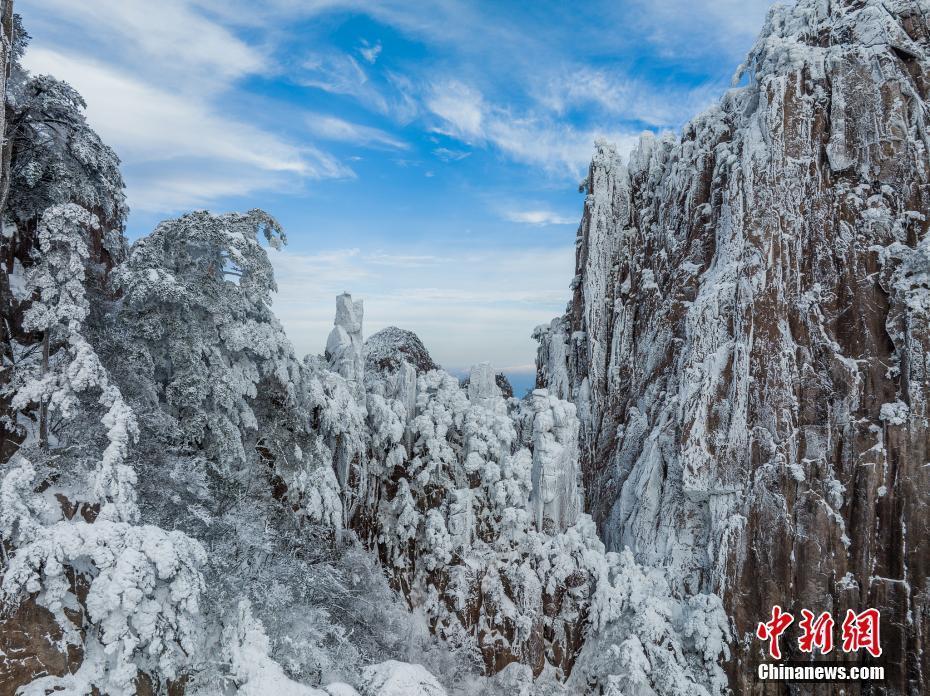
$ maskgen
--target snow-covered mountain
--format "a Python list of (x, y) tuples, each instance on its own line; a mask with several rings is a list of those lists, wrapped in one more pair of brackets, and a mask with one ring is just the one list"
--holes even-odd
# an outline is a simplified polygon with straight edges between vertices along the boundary
[[(739, 694), (753, 691), (751, 666), (763, 655), (754, 630), (775, 605), (844, 614), (847, 609), (880, 608), (884, 663), (894, 665), (884, 685), (889, 693), (926, 693), (930, 663), (921, 646), (930, 626), (927, 535), (930, 522), (930, 457), (928, 429), (930, 386), (930, 161), (929, 157), (930, 7), (925, 1), (802, 0), (796, 6), (775, 8), (739, 75), (745, 83), (685, 127), (680, 137), (645, 135), (625, 164), (610, 145), (600, 142), (588, 175), (571, 302), (564, 316), (539, 329), (538, 384), (576, 404), (581, 421), (581, 463), (588, 507), (609, 550), (631, 549), (639, 563), (665, 569), (675, 594), (712, 593), (722, 599), (733, 629), (731, 684)], [(795, 644), (788, 654), (802, 660)]]
[[(626, 163), (607, 143), (598, 143), (587, 181), (572, 298), (565, 315), (539, 328), (538, 389), (516, 400), (490, 364), (477, 362), (464, 382), (440, 369), (416, 334), (392, 326), (365, 339), (364, 304), (346, 293), (336, 298), (334, 327), (321, 354), (298, 358), (270, 308), (275, 285), (268, 254), (287, 238), (268, 213), (193, 213), (167, 221), (129, 247), (123, 234), (126, 211), (118, 159), (85, 123), (82, 98), (64, 83), (20, 68), (26, 38), (6, 3), (4, 56), (9, 65), (4, 147), (0, 351), (2, 610), (0, 614), (0, 694), (261, 694), (298, 695), (593, 694), (653, 696), (784, 693), (787, 686), (755, 683), (753, 667), (764, 654), (754, 631), (775, 603), (793, 611), (880, 608), (887, 694), (923, 694), (927, 687), (928, 569), (930, 275), (928, 117), (930, 6), (925, 0), (804, 0), (773, 11), (734, 88), (678, 135), (645, 136)], [(843, 693), (875, 693), (856, 683)], [(788, 657), (803, 656), (785, 639)]]

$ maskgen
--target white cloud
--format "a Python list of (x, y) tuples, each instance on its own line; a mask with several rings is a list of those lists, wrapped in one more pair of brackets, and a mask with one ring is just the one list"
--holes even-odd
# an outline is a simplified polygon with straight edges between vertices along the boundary
[(391, 91), (387, 106), (386, 114), (395, 121), (402, 124), (410, 123), (420, 112), (420, 107), (415, 95), (415, 86), (410, 77), (390, 71), (385, 71), (384, 76)]
[(563, 176), (581, 177), (590, 162), (596, 140), (602, 138), (616, 145), (621, 154), (628, 154), (639, 140), (638, 132), (595, 128), (579, 129), (563, 122), (533, 117), (513, 118), (502, 115), (492, 119), (488, 127), (488, 138), (499, 148), (514, 159), (532, 165), (538, 166), (551, 173)]
[[(324, 178), (353, 176), (351, 170), (329, 155), (309, 146), (296, 146), (258, 128), (222, 116), (206, 102), (168, 92), (110, 67), (82, 57), (32, 46), (24, 58), (25, 66), (34, 73), (51, 73), (73, 85), (88, 102), (87, 115), (90, 123), (131, 167), (157, 162), (166, 163), (164, 170), (148, 166), (146, 176), (129, 190), (130, 204), (149, 210), (178, 210), (192, 200), (206, 201), (213, 198), (256, 190), (273, 175)], [(186, 164), (185, 171), (178, 172), (172, 164), (182, 160)], [(183, 193), (188, 182), (195, 195)]]
[(483, 137), (484, 99), (479, 91), (457, 80), (447, 80), (433, 86), (431, 94), (427, 96), (425, 106), (443, 121), (442, 127), (437, 129), (446, 134), (465, 139)]
[[(85, 51), (94, 51), (122, 64), (131, 66), (150, 81), (171, 84), (176, 90), (186, 85), (199, 91), (225, 87), (230, 80), (252, 73), (260, 72), (267, 65), (267, 58), (225, 28), (193, 10), (190, 3), (179, 0), (160, 0), (155, 7), (150, 0), (94, 0), (90, 2), (75, 2), (71, 0), (29, 0), (26, 21), (52, 26), (64, 41), (71, 39)], [(68, 35), (60, 31), (66, 27), (78, 30)]]
[(549, 77), (542, 86), (536, 89), (536, 97), (540, 104), (551, 110), (555, 115), (560, 116), (570, 109), (597, 107), (610, 117), (641, 122), (649, 126), (671, 128), (678, 127), (715, 101), (724, 90), (722, 85), (705, 84), (694, 87), (679, 87), (669, 88), (625, 76), (621, 73), (582, 66), (575, 66), (569, 70)]
[(240, 170), (218, 167), (212, 168), (202, 163), (177, 162), (177, 167), (169, 169), (160, 166), (155, 172), (145, 167), (128, 167), (124, 173), (127, 184), (129, 203), (132, 211), (166, 214), (180, 213), (195, 209), (208, 209), (219, 199), (234, 196), (246, 196), (257, 191), (276, 190), (286, 190), (294, 185), (288, 178), (277, 173), (252, 170), (251, 174), (246, 175)]
[(383, 81), (377, 85), (353, 56), (337, 51), (309, 55), (301, 65), (296, 80), (301, 85), (330, 93), (352, 97), (369, 110), (389, 117), (399, 123), (407, 123), (416, 115), (419, 109), (414, 94), (414, 86), (409, 77), (389, 71), (383, 71)]
[(359, 145), (381, 146), (396, 149), (407, 149), (408, 145), (383, 130), (349, 122), (339, 118), (322, 114), (312, 114), (307, 117), (308, 130), (318, 137), (329, 140), (352, 143)]
[(368, 80), (367, 74), (353, 57), (343, 53), (334, 52), (322, 54), (315, 54), (308, 57), (302, 65), (301, 83), (306, 86), (320, 89), (330, 93), (343, 94), (367, 98), (370, 90), (367, 86)]
[(360, 54), (368, 63), (373, 64), (376, 62), (382, 50), (382, 46), (380, 41), (373, 45), (369, 44), (368, 42), (363, 40), (362, 45), (358, 50)]
[(472, 154), (470, 151), (451, 150), (450, 148), (441, 147), (433, 149), (433, 154), (441, 160), (445, 162), (459, 161), (468, 157)]
[(533, 210), (517, 210), (509, 211), (504, 214), (505, 219), (517, 223), (535, 225), (573, 225), (578, 223), (577, 217), (563, 216), (549, 210), (539, 209)]
[(426, 100), (426, 106), (441, 122), (436, 131), (474, 145), (493, 145), (514, 160), (538, 167), (556, 175), (576, 177), (580, 176), (590, 161), (595, 140), (602, 137), (617, 145), (619, 151), (624, 154), (630, 151), (638, 139), (638, 133), (631, 130), (588, 128), (580, 129), (545, 112), (516, 115), (512, 111), (488, 103), (477, 89), (455, 80), (436, 82)]
[(739, 60), (760, 31), (767, 11), (777, 0), (661, 0), (629, 0), (634, 8), (627, 8), (624, 17), (639, 31), (658, 47), (663, 55), (683, 57), (704, 55), (723, 52), (733, 59)]

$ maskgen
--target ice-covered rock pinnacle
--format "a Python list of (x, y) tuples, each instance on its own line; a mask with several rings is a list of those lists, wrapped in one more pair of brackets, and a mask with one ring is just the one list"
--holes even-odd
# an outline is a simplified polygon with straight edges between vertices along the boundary
[(496, 374), (490, 362), (483, 362), (471, 366), (468, 382), (468, 397), (471, 402), (493, 410), (497, 405), (502, 403), (502, 393), (496, 382)]
[(364, 404), (364, 364), (362, 330), (363, 318), (363, 300), (353, 301), (350, 294), (344, 293), (336, 297), (336, 314), (333, 328), (327, 340), (326, 349), (326, 358), (331, 368), (346, 379), (358, 403)]

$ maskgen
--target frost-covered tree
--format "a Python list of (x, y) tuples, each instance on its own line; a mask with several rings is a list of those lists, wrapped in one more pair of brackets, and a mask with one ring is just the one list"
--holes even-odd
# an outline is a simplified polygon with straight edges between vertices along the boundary
[(27, 350), (18, 358), (14, 372), (13, 408), (20, 410), (32, 403), (38, 406), (38, 438), (40, 447), (48, 449), (50, 409), (68, 416), (76, 404), (76, 394), (85, 383), (99, 381), (97, 368), (78, 364), (85, 343), (81, 331), (89, 310), (84, 284), (88, 252), (86, 240), (89, 231), (99, 226), (97, 218), (75, 203), (48, 208), (40, 221), (37, 236), (37, 247), (34, 252), (35, 264), (26, 271), (22, 290), (25, 299), (32, 299), (22, 318), (22, 327), (25, 332), (37, 335), (41, 354), (39, 360), (31, 360)]
[(59, 508), (56, 523), (46, 524), (32, 515), (38, 510), (50, 513), (60, 506), (33, 493), (35, 470), (29, 462), (22, 459), (3, 481), (0, 520), (5, 541), (17, 549), (6, 564), (0, 589), (6, 603), (26, 601), (25, 594), (53, 614), (62, 633), (60, 648), (64, 653), (72, 645), (82, 656), (79, 667), (71, 674), (41, 676), (26, 686), (20, 694), (44, 694), (50, 691), (77, 696), (97, 691), (118, 696), (135, 694), (140, 678), (157, 683), (180, 679), (199, 648), (199, 599), (204, 586), (200, 569), (206, 557), (202, 545), (180, 532), (101, 519), (92, 522), (64, 519)]
[(700, 696), (726, 692), (726, 677), (718, 662), (721, 655), (728, 656), (729, 628), (719, 598), (715, 595), (698, 595), (685, 599), (675, 597), (662, 570), (638, 565), (629, 549), (619, 554), (609, 553), (602, 557), (598, 585), (590, 605), (588, 635), (567, 685), (570, 690), (580, 693), (595, 693), (607, 696), (682, 696), (686, 694)]
[(85, 269), (88, 259), (87, 236), (100, 225), (95, 216), (74, 203), (53, 206), (46, 210), (38, 226), (35, 264), (26, 271), (23, 290), (31, 301), (22, 318), (23, 331), (40, 336), (38, 343), (27, 347), (18, 345), (11, 371), (12, 409), (26, 413), (30, 405), (36, 405), (38, 424), (34, 436), (40, 449), (48, 451), (50, 435), (57, 440), (57, 429), (65, 428), (79, 406), (80, 394), (92, 389), (99, 391), (99, 403), (105, 410), (102, 420), (109, 443), (100, 455), (93, 492), (98, 503), (114, 503), (106, 509), (107, 516), (127, 520), (135, 519), (135, 474), (125, 463), (128, 447), (138, 431), (135, 416), (123, 399), (118, 387), (111, 382), (94, 349), (84, 335), (84, 324), (90, 311), (85, 285)]
[(4, 212), (7, 219), (21, 228), (17, 234), (27, 234), (46, 209), (53, 205), (74, 202), (90, 210), (100, 218), (102, 225), (94, 241), (98, 250), (118, 254), (124, 244), (120, 234), (127, 211), (118, 157), (99, 137), (88, 124), (84, 115), (86, 104), (80, 94), (69, 85), (48, 75), (31, 76), (21, 65), (20, 60), (30, 39), (16, 17), (13, 48), (13, 62), (6, 90), (7, 121), (5, 134), (10, 146), (9, 189), (3, 192)]
[(220, 516), (245, 546), (267, 537), (269, 529), (263, 516), (254, 514), (253, 506), (261, 500), (261, 509), (298, 523), (333, 525), (342, 515), (325, 434), (336, 427), (348, 428), (350, 423), (339, 414), (337, 404), (352, 398), (339, 390), (338, 377), (321, 366), (300, 363), (270, 307), (275, 287), (271, 265), (258, 236), (277, 248), (285, 238), (275, 219), (258, 210), (243, 214), (212, 215), (203, 211), (165, 222), (133, 245), (126, 261), (114, 271), (114, 285), (123, 294), (107, 347), (113, 369), (125, 385), (134, 408), (142, 415), (144, 456), (160, 475), (141, 484), (152, 507), (152, 519), (218, 534)]
[(137, 524), (136, 476), (129, 453), (138, 428), (135, 417), (97, 350), (104, 316), (111, 305), (104, 288), (108, 269), (123, 256), (122, 222), (126, 211), (117, 159), (85, 123), (82, 100), (70, 87), (49, 77), (32, 78), (18, 65), (28, 37), (13, 17), (12, 67), (7, 85), (2, 186), (3, 224), (0, 293), (4, 311), (0, 388), (5, 436), (0, 472), (0, 542), (3, 548), (2, 588), (4, 629), (9, 612), (23, 604), (39, 605), (59, 630), (58, 650), (78, 659), (70, 673), (50, 673), (23, 687), (21, 693), (134, 693), (140, 679), (158, 682), (179, 678), (195, 647), (204, 549), (184, 534)]
[[(2, 16), (0, 16), (0, 92), (6, 95), (8, 79), (14, 58), (19, 58), (16, 54), (17, 48), (21, 54), (21, 42), (16, 42), (16, 37), (22, 34), (22, 27), (18, 16), (13, 14), (13, 2), (10, 0), (2, 4)], [(6, 108), (0, 111), (0, 134), (4, 135), (2, 144), (0, 144), (0, 210), (4, 210), (6, 198), (9, 190), (10, 159), (12, 152), (11, 142), (5, 137), (6, 129)]]
[[(68, 85), (48, 76), (31, 76), (20, 63), (29, 38), (16, 14), (3, 19), (11, 34), (9, 76), (6, 81), (4, 141), (0, 166), (0, 218), (4, 231), (0, 238), (0, 302), (7, 320), (0, 324), (0, 353), (5, 369), (20, 360), (22, 351), (40, 350), (31, 344), (43, 340), (43, 334), (22, 326), (23, 313), (34, 297), (22, 288), (25, 274), (40, 257), (40, 225), (44, 216), (62, 215), (63, 205), (76, 204), (94, 216), (94, 224), (84, 225), (84, 286), (90, 298), (90, 312), (102, 311), (107, 299), (104, 289), (108, 269), (122, 258), (126, 247), (122, 232), (126, 209), (118, 158), (89, 127), (83, 114), (84, 100)], [(17, 426), (17, 412), (9, 403), (15, 391), (8, 384), (14, 373), (9, 369), (0, 370), (0, 416), (6, 431), (0, 453), (8, 458), (22, 441), (23, 433)], [(4, 3), (8, 12), (13, 3)]]
[(180, 451), (198, 455), (227, 474), (243, 470), (254, 458), (258, 422), (255, 409), (260, 384), (287, 408), (296, 402), (295, 384), (299, 379), (298, 364), (282, 329), (269, 308), (275, 287), (270, 263), (256, 236), (261, 233), (275, 246), (285, 240), (275, 219), (258, 210), (243, 214), (211, 215), (203, 211), (161, 223), (152, 234), (134, 243), (126, 262), (114, 272), (114, 285), (123, 295), (117, 322), (125, 333), (118, 338), (126, 347), (122, 368), (133, 378), (138, 396), (161, 411), (159, 426), (168, 430), (159, 434)]
[[(74, 203), (48, 207), (38, 226), (34, 261), (23, 278), (23, 290), (30, 301), (21, 321), (24, 332), (38, 335), (38, 351), (17, 345), (17, 360), (11, 367), (12, 407), (22, 414), (25, 436), (20, 452), (35, 451), (41, 458), (41, 478), (33, 465), (18, 452), (5, 466), (0, 503), (0, 534), (9, 553), (0, 589), (9, 606), (32, 600), (52, 614), (62, 632), (61, 650), (75, 645), (82, 655), (79, 667), (70, 674), (40, 678), (30, 684), (24, 693), (44, 693), (48, 689), (79, 695), (97, 690), (113, 694), (135, 694), (139, 678), (171, 681), (180, 678), (199, 642), (199, 598), (204, 584), (200, 570), (206, 555), (201, 545), (180, 532), (133, 524), (137, 518), (136, 473), (126, 458), (138, 431), (136, 419), (87, 336), (86, 323), (90, 314), (86, 274), (88, 233), (99, 225), (96, 216)], [(38, 417), (33, 425), (25, 421), (33, 405)], [(78, 502), (94, 506), (76, 515)]]

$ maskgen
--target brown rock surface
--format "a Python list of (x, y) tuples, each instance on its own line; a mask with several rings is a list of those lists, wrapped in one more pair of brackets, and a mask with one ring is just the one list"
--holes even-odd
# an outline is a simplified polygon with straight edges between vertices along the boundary
[(82, 657), (73, 645), (70, 652), (62, 650), (63, 632), (51, 612), (37, 604), (33, 597), (22, 601), (16, 609), (0, 621), (0, 696), (13, 696), (19, 687), (45, 675), (63, 676), (78, 667)]

